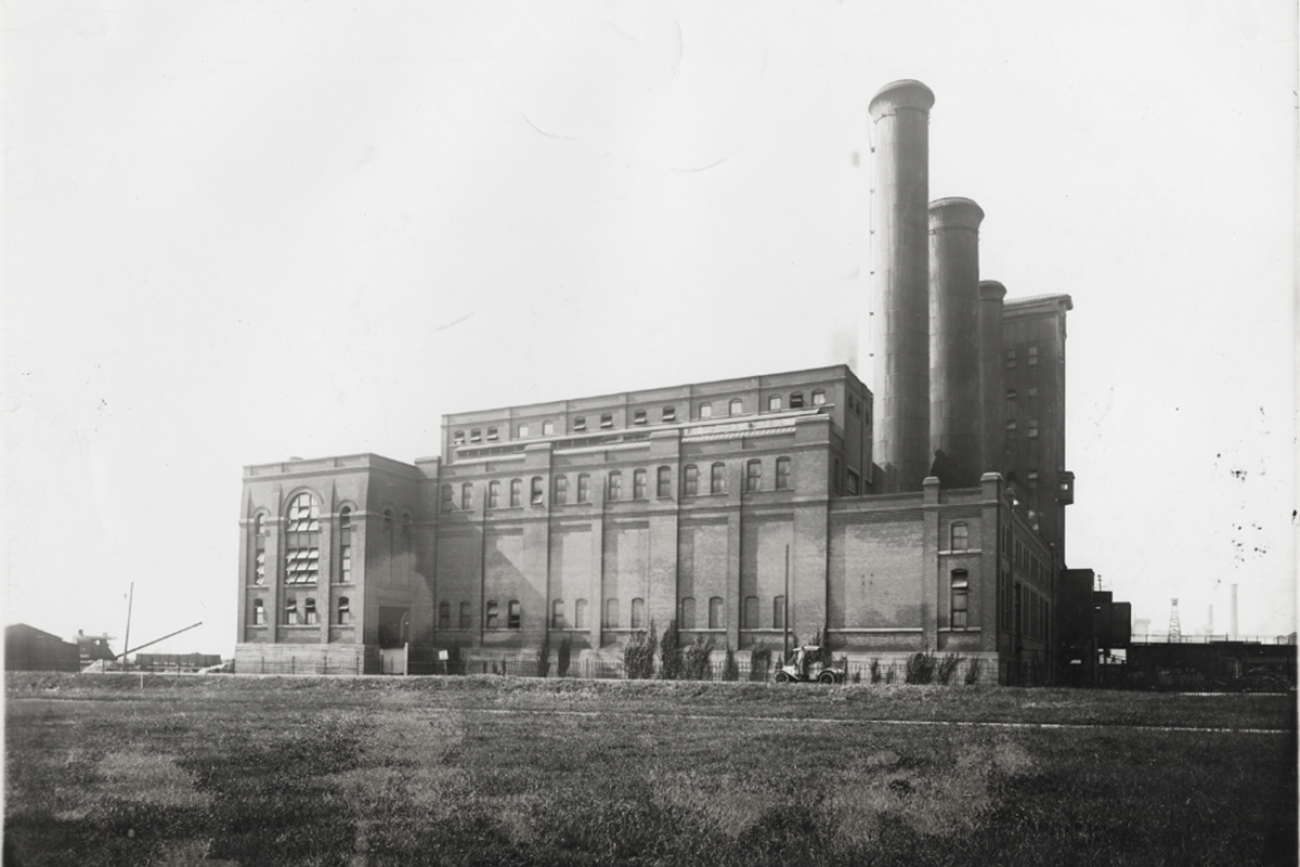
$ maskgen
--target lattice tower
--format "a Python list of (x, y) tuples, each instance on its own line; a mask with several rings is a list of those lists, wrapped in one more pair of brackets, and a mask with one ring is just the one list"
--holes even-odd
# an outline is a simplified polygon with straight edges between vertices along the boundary
[(1169, 633), (1169, 640), (1172, 642), (1181, 640), (1181, 632), (1178, 605), (1178, 598), (1172, 598), (1172, 607), (1170, 616)]

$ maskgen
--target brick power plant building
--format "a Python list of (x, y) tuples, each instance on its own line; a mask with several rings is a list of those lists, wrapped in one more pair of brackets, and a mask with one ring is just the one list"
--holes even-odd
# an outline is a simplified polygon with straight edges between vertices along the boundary
[(869, 104), (875, 130), (872, 218), (874, 396), (845, 365), (445, 415), (440, 456), (406, 463), (364, 454), (245, 467), (242, 498), (237, 670), (384, 671), (449, 648), (474, 661), (534, 658), (547, 636), (554, 647), (567, 636), (577, 658), (618, 659), (631, 634), (675, 619), (685, 641), (711, 636), (719, 649), (780, 646), (787, 627), (803, 642), (820, 632), (837, 655), (894, 662), (924, 650), (978, 661), (981, 680), (1008, 683), (1050, 682), (1063, 659), (1064, 598), (1090, 589), (1089, 571), (1066, 569), (1065, 507), (1073, 501), (1073, 479), (1065, 461), (1066, 294), (1007, 299), (1002, 284), (980, 280), (978, 242), (982, 210), (968, 198), (928, 199), (928, 122), (934, 94), (920, 82), (901, 81), (885, 86)]

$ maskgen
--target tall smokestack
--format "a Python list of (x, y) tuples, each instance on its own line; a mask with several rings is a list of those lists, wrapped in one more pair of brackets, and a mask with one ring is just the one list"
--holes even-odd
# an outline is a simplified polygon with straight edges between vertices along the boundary
[(1002, 336), (1003, 302), (1006, 292), (1005, 286), (996, 281), (980, 281), (979, 289), (980, 379), (979, 383), (981, 412), (981, 472), (1006, 472), (1003, 455), (1004, 393), (1003, 343)]
[(871, 329), (871, 350), (874, 354), (874, 460), (884, 470), (878, 492), (919, 491), (930, 466), (929, 310), (928, 187), (928, 113), (935, 95), (923, 83), (905, 79), (885, 85), (868, 105), (874, 124), (874, 178), (872, 205), (872, 270), (873, 315)]
[(934, 474), (939, 476), (942, 487), (977, 487), (982, 468), (981, 439), (981, 376), (978, 230), (985, 213), (973, 200), (953, 196), (929, 204), (930, 294), (930, 436), (935, 458)]

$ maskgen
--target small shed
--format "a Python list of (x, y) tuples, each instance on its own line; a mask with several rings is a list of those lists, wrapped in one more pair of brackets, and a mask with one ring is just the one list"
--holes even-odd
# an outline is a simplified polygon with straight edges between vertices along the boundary
[(26, 624), (21, 623), (6, 626), (5, 669), (9, 671), (57, 671), (80, 672), (80, 651), (77, 644), (65, 641), (55, 635), (43, 631)]

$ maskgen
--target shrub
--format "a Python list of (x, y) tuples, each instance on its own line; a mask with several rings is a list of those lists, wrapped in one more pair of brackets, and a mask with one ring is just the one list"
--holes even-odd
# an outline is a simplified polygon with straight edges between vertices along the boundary
[(739, 670), (737, 661), (735, 657), (735, 652), (731, 647), (727, 647), (726, 652), (722, 676), (722, 680), (732, 682), (739, 680)]
[(756, 642), (752, 647), (750, 653), (750, 672), (749, 677), (750, 681), (763, 682), (767, 680), (769, 667), (771, 663), (772, 650), (761, 642)]
[(905, 683), (914, 684), (922, 685), (931, 683), (935, 668), (935, 660), (933, 654), (919, 652), (908, 658), (905, 673)]
[(969, 659), (964, 678), (964, 682), (968, 685), (978, 684), (982, 661), (978, 658)]
[(571, 637), (566, 635), (562, 640), (557, 651), (557, 676), (562, 678), (566, 676), (570, 666), (571, 658), (572, 642)]
[(676, 619), (671, 619), (668, 624), (660, 640), (660, 654), (661, 660), (660, 679), (673, 680), (681, 679), (683, 671), (682, 649), (680, 645), (680, 639), (676, 624)]
[(686, 648), (684, 655), (683, 675), (687, 680), (711, 680), (711, 673), (709, 662), (714, 645), (714, 641), (711, 637), (706, 639), (702, 636), (697, 636), (696, 640)]
[(624, 668), (625, 676), (629, 679), (648, 679), (654, 676), (654, 658), (655, 646), (653, 641), (643, 630), (634, 634), (624, 648)]
[(870, 660), (870, 682), (874, 685), (882, 682), (882, 672), (879, 658), (874, 658)]
[(896, 669), (894, 665), (891, 665), (887, 670), (885, 674), (884, 681), (885, 684), (893, 684), (896, 678)]
[(852, 679), (852, 683), (857, 684), (861, 684), (861, 679), (862, 673), (860, 668), (855, 668)]
[(945, 685), (949, 684), (954, 673), (961, 662), (961, 658), (956, 654), (951, 653), (946, 655), (939, 662), (935, 671), (935, 675), (939, 683)]

